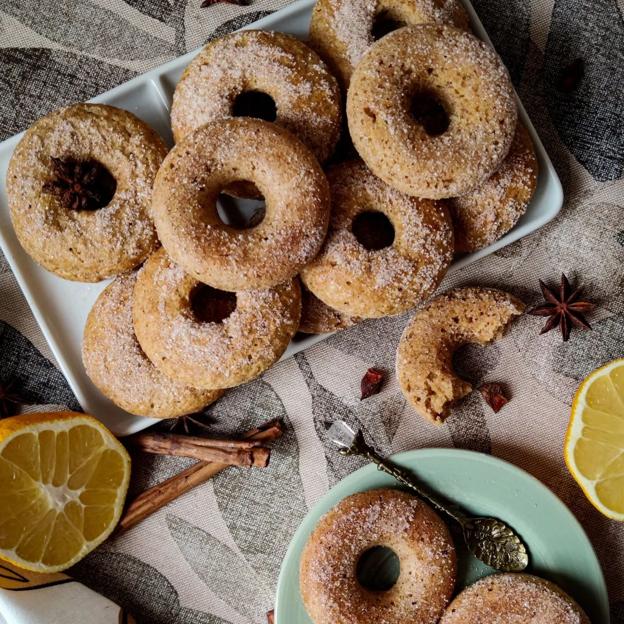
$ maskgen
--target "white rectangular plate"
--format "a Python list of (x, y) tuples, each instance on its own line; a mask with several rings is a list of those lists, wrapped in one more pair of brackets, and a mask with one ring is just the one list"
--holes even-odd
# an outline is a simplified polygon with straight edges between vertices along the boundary
[[(6, 189), (3, 184), (0, 188), (0, 245), (46, 339), (73, 391), (85, 411), (97, 417), (117, 434), (125, 435), (141, 430), (153, 423), (153, 419), (134, 416), (118, 408), (98, 391), (86, 375), (81, 360), (81, 347), (83, 330), (88, 313), (99, 294), (109, 282), (87, 284), (68, 281), (51, 274), (32, 261), (19, 244), (11, 225)], [(113, 105), (131, 111), (153, 127), (171, 144), (172, 140), (169, 122), (169, 112), (174, 88), (183, 70), (197, 53), (198, 49), (103, 93), (90, 101)], [(535, 145), (540, 167), (537, 189), (528, 210), (513, 230), (489, 247), (461, 258), (450, 269), (455, 270), (479, 259), (533, 232), (555, 217), (562, 206), (563, 196), (560, 182), (549, 158), (524, 109), (520, 103), (520, 117), (529, 130)], [(307, 35), (314, 0), (297, 0), (292, 4), (246, 27), (250, 28), (282, 31), (304, 39)], [(14, 136), (0, 144), (0, 180), (4, 181), (10, 157), (23, 133)], [(290, 345), (283, 357), (288, 357), (324, 338), (324, 336), (312, 336)], [(489, 38), (471, 6), (466, 2), (476, 34), (489, 43)]]

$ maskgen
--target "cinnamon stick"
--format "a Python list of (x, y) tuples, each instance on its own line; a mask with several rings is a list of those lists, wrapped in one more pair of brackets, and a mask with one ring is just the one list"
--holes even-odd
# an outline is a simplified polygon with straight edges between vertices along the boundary
[[(148, 517), (153, 513), (178, 497), (195, 487), (207, 481), (229, 466), (228, 465), (214, 462), (200, 461), (167, 480), (145, 491), (129, 504), (117, 527), (118, 532), (129, 529)], [(269, 422), (244, 434), (241, 438), (261, 443), (278, 439), (283, 433), (283, 425), (280, 420)]]
[(134, 447), (144, 452), (167, 455), (188, 457), (204, 461), (240, 466), (261, 467), (267, 467), (270, 457), (270, 449), (261, 446), (260, 442), (247, 440), (213, 440), (201, 437), (171, 434), (153, 433), (141, 433), (130, 437), (126, 440)]

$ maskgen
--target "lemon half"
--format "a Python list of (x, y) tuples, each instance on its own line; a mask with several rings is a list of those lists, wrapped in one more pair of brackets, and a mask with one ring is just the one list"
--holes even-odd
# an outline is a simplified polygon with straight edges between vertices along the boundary
[(51, 573), (66, 569), (82, 558), (109, 536), (121, 516), (130, 476), (130, 458), (121, 443), (98, 421), (87, 415), (69, 412), (24, 415), (0, 420), (0, 558), (28, 570)]
[(569, 470), (591, 503), (601, 512), (610, 518), (624, 521), (624, 358), (613, 361), (594, 371), (582, 382), (574, 397), (571, 416), (565, 440), (564, 457)]

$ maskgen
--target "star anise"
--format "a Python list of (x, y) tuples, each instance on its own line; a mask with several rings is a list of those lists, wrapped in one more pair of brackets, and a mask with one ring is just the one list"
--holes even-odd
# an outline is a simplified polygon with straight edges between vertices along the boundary
[(43, 185), (44, 192), (56, 195), (67, 209), (74, 210), (96, 210), (108, 204), (114, 195), (116, 188), (116, 181), (107, 168), (95, 160), (79, 160), (72, 157), (61, 158), (51, 157), (51, 164), (54, 177)]
[(545, 303), (527, 311), (532, 315), (549, 317), (540, 334), (545, 333), (558, 326), (565, 342), (569, 339), (572, 326), (583, 329), (592, 329), (583, 315), (595, 307), (593, 303), (580, 299), (581, 287), (573, 290), (567, 277), (562, 273), (560, 286), (558, 292), (548, 287), (543, 281), (539, 280)]
[(15, 382), (0, 382), (0, 418), (3, 418), (16, 415), (19, 411), (19, 406), (25, 402), (15, 389)]
[(214, 429), (209, 422), (205, 422), (203, 419), (210, 420), (210, 417), (204, 412), (198, 412), (168, 420), (163, 423), (161, 428), (173, 433), (176, 432), (183, 433), (189, 435), (200, 435), (200, 436), (206, 432)]

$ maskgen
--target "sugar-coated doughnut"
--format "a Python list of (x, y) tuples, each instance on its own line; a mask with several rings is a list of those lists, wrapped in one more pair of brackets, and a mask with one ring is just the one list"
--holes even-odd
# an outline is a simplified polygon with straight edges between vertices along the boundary
[(150, 213), (151, 191), (156, 174), (167, 152), (167, 148), (157, 133), (130, 112), (102, 104), (77, 104), (53, 112), (40, 119), (28, 129), (13, 153), (7, 173), (7, 191), (12, 222), (19, 241), (32, 258), (48, 270), (70, 280), (95, 282), (132, 269), (141, 263), (157, 245), (157, 237)]
[[(450, 217), (445, 207), (437, 202), (408, 196), (392, 188), (371, 173), (361, 161), (341, 163), (329, 169), (328, 176), (330, 185), (332, 206), (329, 232), (320, 254), (302, 269), (301, 276), (305, 286), (327, 305), (347, 315), (367, 318), (398, 314), (414, 307), (433, 293), (449, 266), (453, 255), (453, 232)], [(376, 240), (383, 232), (384, 223), (387, 230), (387, 240)]]
[(494, 49), (468, 32), (449, 26), (423, 24), (394, 31), (371, 46), (353, 73), (347, 97), (347, 118), (353, 144), (373, 173), (395, 188), (410, 195), (435, 199), (459, 196), (476, 188), (498, 169), (508, 152), (515, 132), (517, 117), (516, 101), (508, 72)]
[(85, 326), (82, 351), (83, 362), (88, 376), (99, 389), (118, 406), (135, 415), (162, 418), (171, 418), (195, 412), (213, 402), (223, 394), (220, 390), (200, 390), (172, 380), (155, 367), (142, 350), (134, 333), (132, 310), (134, 288), (136, 280), (136, 273), (117, 277), (99, 296), (90, 312)]
[[(159, 237), (169, 256), (196, 279), (221, 290), (235, 291), (271, 287), (291, 279), (318, 253), (326, 233), (329, 217), (329, 190), (325, 175), (311, 152), (291, 133), (275, 124), (256, 119), (238, 118), (206, 124), (176, 145), (168, 155), (156, 178), (152, 207)], [(225, 225), (218, 215), (216, 203), (219, 193), (230, 183), (237, 180), (245, 180), (254, 183), (265, 197), (266, 209), (264, 220), (254, 227), (242, 230)]]
[(500, 337), (512, 319), (523, 313), (525, 307), (523, 303), (510, 294), (500, 290), (480, 287), (466, 287), (451, 290), (439, 295), (418, 311), (403, 332), (397, 352), (396, 371), (402, 392), (419, 414), (435, 423), (443, 422), (448, 415), (451, 404), (472, 392), (472, 386), (454, 373), (452, 363), (453, 352), (465, 343), (486, 344)]
[(378, 39), (401, 26), (428, 23), (447, 24), (469, 30), (469, 18), (461, 0), (318, 0), (313, 8), (310, 30), (310, 44), (328, 64), (346, 90), (355, 67), (369, 47)]
[[(158, 369), (171, 378), (198, 388), (213, 389), (229, 388), (253, 379), (279, 359), (299, 325), (301, 310), (301, 298), (299, 282), (295, 279), (271, 288), (250, 290), (233, 293), (216, 292), (187, 274), (168, 257), (163, 248), (151, 256), (139, 272), (135, 289), (133, 312), (135, 333), (143, 350)], [(216, 299), (223, 313), (218, 321), (202, 318), (203, 309), (198, 309), (197, 302), (206, 306)]]
[(494, 574), (481, 579), (461, 592), (451, 603), (440, 621), (440, 624), (474, 624), (483, 622), (485, 624), (590, 624), (589, 618), (575, 601), (556, 585), (543, 579), (527, 574)]
[[(186, 69), (175, 89), (171, 114), (172, 129), (176, 142), (207, 122), (226, 119), (240, 115), (265, 118), (288, 129), (306, 144), (320, 161), (326, 160), (332, 153), (340, 134), (341, 100), (338, 84), (316, 53), (296, 38), (284, 33), (248, 30), (231, 33), (209, 42)], [(255, 100), (259, 110), (254, 109), (254, 97), (260, 94), (273, 98), (275, 110), (262, 111), (262, 100)]]
[(472, 252), (491, 244), (512, 229), (525, 212), (534, 193), (537, 183), (538, 163), (531, 139), (524, 125), (519, 123), (509, 153), (498, 170), (477, 189), (460, 197), (448, 199), (447, 204), (453, 218), (455, 231), (455, 248), (458, 253)]
[[(435, 624), (449, 601), (454, 588), (456, 572), (456, 554), (448, 528), (435, 512), (424, 502), (402, 491), (390, 489), (376, 489), (351, 495), (343, 500), (320, 520), (303, 550), (300, 567), (300, 590), (305, 607), (314, 624), (378, 624), (382, 623), (405, 624)], [(376, 591), (363, 587), (357, 576), (357, 566), (362, 555), (377, 545), (387, 547), (397, 555), (400, 565), (400, 572), (396, 584), (386, 591)]]
[(328, 306), (319, 299), (304, 286), (302, 288), (302, 314), (300, 324), (298, 331), (307, 334), (320, 334), (333, 332), (350, 327), (361, 321), (359, 317), (352, 317), (344, 314)]

